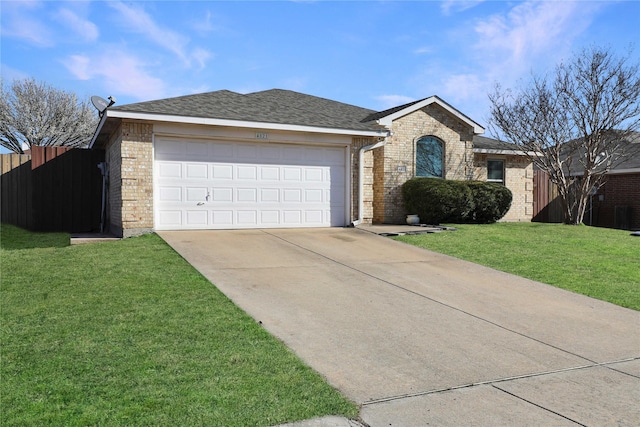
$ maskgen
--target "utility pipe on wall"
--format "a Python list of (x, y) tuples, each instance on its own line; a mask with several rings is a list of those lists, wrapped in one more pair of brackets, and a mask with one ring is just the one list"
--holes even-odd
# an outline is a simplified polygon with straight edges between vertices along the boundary
[(364, 201), (363, 198), (363, 185), (364, 167), (363, 163), (364, 157), (364, 153), (366, 152), (386, 145), (387, 140), (385, 139), (374, 144), (362, 147), (359, 151), (359, 160), (358, 183), (358, 219), (352, 223), (353, 226), (357, 226), (362, 222), (363, 216)]

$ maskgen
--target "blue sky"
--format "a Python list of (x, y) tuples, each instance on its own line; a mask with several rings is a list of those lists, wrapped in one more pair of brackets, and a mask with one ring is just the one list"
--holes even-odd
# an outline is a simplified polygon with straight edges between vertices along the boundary
[[(464, 1), (253, 1), (77, 1), (67, 2), (21, 0), (16, 2), (1, 0), (0, 65), (5, 84), (15, 78), (32, 77), (87, 98), (93, 95), (117, 97), (117, 105), (222, 89), (244, 93), (275, 88), (288, 89), (377, 110), (381, 110), (436, 94), (476, 121), (485, 125), (489, 114), (487, 95), (496, 82), (512, 88), (535, 73), (544, 73), (575, 52), (594, 43), (607, 46), (620, 55), (626, 53), (630, 45), (640, 40), (640, 1), (556, 1), (552, 2)], [(632, 55), (636, 62), (640, 56), (640, 46), (636, 45)]]

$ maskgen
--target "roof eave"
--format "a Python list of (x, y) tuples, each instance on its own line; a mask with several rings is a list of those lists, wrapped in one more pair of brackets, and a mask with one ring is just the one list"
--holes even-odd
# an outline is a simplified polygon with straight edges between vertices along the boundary
[(468, 117), (436, 96), (431, 96), (421, 101), (411, 105), (403, 109), (375, 121), (380, 125), (389, 128), (391, 127), (393, 121), (412, 112), (423, 108), (434, 103), (440, 106), (473, 128), (474, 134), (483, 134), (486, 129)]
[[(630, 168), (626, 169), (614, 169), (609, 171), (604, 174), (606, 175), (616, 175), (629, 174), (633, 174), (640, 173), (640, 168)], [(571, 171), (570, 176), (583, 176), (585, 172), (572, 172)]]
[(483, 154), (487, 154), (510, 155), (527, 156), (534, 157), (538, 157), (542, 155), (541, 153), (531, 151), (513, 150), (488, 149), (477, 148), (473, 148), (474, 153)]
[(175, 123), (233, 127), (303, 132), (361, 136), (379, 137), (388, 135), (388, 131), (383, 129), (379, 130), (361, 130), (349, 129), (329, 128), (314, 126), (260, 122), (213, 118), (170, 115), (151, 113), (146, 113), (117, 110), (106, 111), (108, 115), (115, 118), (170, 122)]

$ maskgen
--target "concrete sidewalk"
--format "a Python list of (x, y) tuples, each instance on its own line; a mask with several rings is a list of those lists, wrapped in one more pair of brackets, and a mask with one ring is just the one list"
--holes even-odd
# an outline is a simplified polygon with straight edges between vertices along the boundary
[(361, 405), (361, 419), (370, 426), (479, 425), (640, 425), (640, 313), (404, 244), (358, 229), (323, 229), (162, 232), (158, 234), (242, 308), (351, 399)]

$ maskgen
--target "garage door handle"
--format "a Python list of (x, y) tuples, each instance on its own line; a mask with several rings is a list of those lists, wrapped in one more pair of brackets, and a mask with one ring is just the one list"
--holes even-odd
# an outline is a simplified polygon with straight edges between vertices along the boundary
[(198, 201), (197, 206), (201, 206), (205, 204), (204, 202), (199, 202)]

